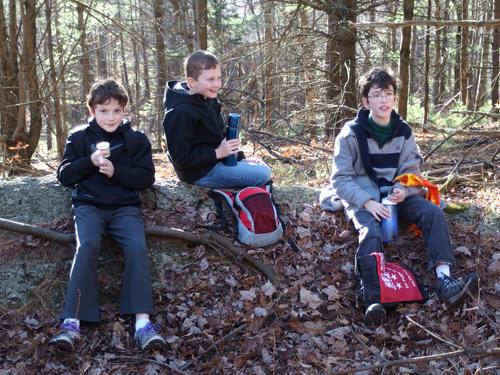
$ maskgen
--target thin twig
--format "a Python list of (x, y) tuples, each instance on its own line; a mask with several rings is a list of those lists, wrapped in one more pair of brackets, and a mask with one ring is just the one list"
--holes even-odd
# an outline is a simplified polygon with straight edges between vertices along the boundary
[(406, 317), (409, 321), (417, 326), (429, 334), (433, 337), (458, 349), (461, 348), (460, 346), (448, 341), (448, 340), (445, 339), (434, 333), (425, 327), (415, 321), (408, 316), (406, 316)]
[(476, 123), (480, 120), (486, 116), (484, 115), (480, 115), (471, 121), (467, 123), (460, 129), (452, 133), (446, 137), (445, 138), (445, 139), (440, 142), (431, 150), (429, 152), (423, 159), (425, 161), (437, 150), (446, 142), (461, 131), (465, 130), (466, 129), (470, 126)]
[(380, 368), (385, 368), (397, 366), (427, 362), (465, 355), (471, 357), (500, 356), (500, 348), (485, 349), (467, 348), (445, 353), (417, 357), (383, 362), (368, 366), (349, 369), (347, 370), (333, 371), (328, 374), (342, 375), (353, 374), (359, 372), (364, 372)]
[(122, 356), (116, 356), (111, 359), (114, 360), (122, 360), (120, 359), (132, 360), (138, 362), (148, 362), (156, 364), (167, 368), (175, 372), (180, 374), (189, 375), (189, 373), (185, 372), (180, 369), (178, 369), (167, 364), (159, 361), (147, 358), (142, 357), (130, 356), (120, 355)]
[(214, 343), (207, 349), (200, 354), (200, 355), (189, 362), (188, 362), (179, 368), (182, 370), (186, 370), (196, 362), (212, 351), (217, 349), (217, 345), (230, 338), (243, 329), (247, 327), (247, 326), (246, 322), (221, 338)]

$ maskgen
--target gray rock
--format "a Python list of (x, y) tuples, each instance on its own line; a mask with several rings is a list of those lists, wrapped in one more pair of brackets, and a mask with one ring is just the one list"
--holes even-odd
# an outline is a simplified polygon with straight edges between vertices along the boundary
[[(33, 249), (34, 255), (25, 253), (0, 262), (0, 305), (22, 305), (30, 301), (40, 300), (38, 287), (48, 280), (54, 281), (57, 287), (53, 288), (50, 297), (43, 300), (44, 306), (58, 310), (62, 301), (74, 250), (73, 247), (49, 246), (50, 257), (40, 256), (38, 249)], [(42, 224), (71, 216), (70, 190), (61, 186), (53, 175), (43, 177), (19, 177), (0, 180), (0, 218), (31, 224)], [(159, 180), (153, 189), (148, 189), (143, 192), (144, 207), (152, 208), (156, 202), (157, 209), (167, 210), (182, 203), (187, 206), (197, 207), (199, 213), (214, 210), (213, 201), (206, 196), (206, 189), (191, 186), (175, 180)], [(154, 286), (158, 286), (166, 281), (162, 279), (163, 270), (178, 267), (187, 260), (185, 254), (189, 251), (187, 244), (177, 240), (165, 240), (149, 241), (151, 265)], [(302, 211), (304, 204), (313, 204), (318, 201), (319, 190), (303, 187), (284, 187), (274, 186), (274, 199), (285, 213), (292, 210)], [(123, 260), (110, 240), (103, 242), (99, 264), (100, 274), (115, 281), (105, 285), (116, 285), (123, 269)], [(101, 297), (118, 303), (120, 290), (106, 287)], [(18, 235), (0, 230), (0, 239), (26, 239), (25, 235)]]

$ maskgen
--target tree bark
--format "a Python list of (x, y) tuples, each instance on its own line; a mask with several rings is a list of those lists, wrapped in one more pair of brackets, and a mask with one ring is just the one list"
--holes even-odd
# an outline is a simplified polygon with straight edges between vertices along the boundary
[[(3, 3), (4, 2), (0, 2), (0, 42), (0, 65), (2, 68), (0, 71), (0, 113), (2, 120), (0, 124), (1, 142), (0, 149), (5, 157), (7, 159), (17, 152), (8, 148), (15, 146), (19, 140), (13, 137), (17, 126), (18, 109), (16, 105), (19, 103), (18, 80), (18, 75), (17, 57), (19, 53), (16, 41), (17, 35), (7, 34), (7, 23)], [(11, 5), (8, 12), (14, 11), (14, 20), (15, 18), (15, 0), (10, 0), (9, 5)], [(11, 24), (10, 33), (12, 33), (13, 27)], [(12, 23), (12, 13), (10, 20)], [(14, 42), (11, 41), (14, 37)], [(16, 49), (12, 50), (13, 46)]]
[[(57, 78), (54, 57), (54, 46), (52, 30), (52, 0), (44, 0), (47, 25), (46, 28), (47, 46), (49, 61), (50, 95), (53, 101), (54, 113), (53, 119), (54, 118), (56, 134), (56, 141), (57, 153), (60, 158), (62, 158), (65, 146), (66, 139), (64, 137), (66, 133), (63, 130), (62, 114), (59, 90), (59, 82)], [(50, 129), (48, 126), (48, 133)]]
[[(423, 125), (428, 124), (429, 120), (429, 85), (430, 63), (430, 27), (426, 27), (425, 46), (425, 56), (424, 61), (425, 59), (424, 68), (424, 97), (423, 99), (424, 113), (422, 121)], [(428, 0), (427, 17), (429, 19), (431, 18), (432, 6), (432, 0)]]
[(90, 66), (89, 57), (87, 49), (86, 34), (86, 23), (84, 17), (84, 7), (81, 3), (77, 5), (78, 21), (78, 29), (80, 33), (81, 61), (82, 73), (82, 87), (83, 93), (82, 97), (85, 98), (90, 90)]
[(264, 11), (264, 41), (265, 45), (264, 66), (265, 64), (264, 73), (264, 123), (263, 125), (264, 129), (271, 129), (274, 107), (274, 59), (275, 59), (273, 46), (274, 14), (274, 0), (265, 0), (262, 4)]
[(30, 118), (29, 143), (26, 157), (28, 162), (30, 160), (37, 147), (40, 137), (42, 125), (42, 107), (40, 97), (40, 93), (36, 68), (37, 64), (36, 58), (37, 54), (36, 43), (36, 0), (25, 0), (24, 5), (25, 15), (23, 21), (24, 43), (24, 49), (23, 53), (24, 57), (26, 77), (28, 83)]
[(337, 127), (348, 118), (352, 117), (352, 112), (347, 110), (345, 107), (352, 108), (357, 108), (356, 95), (356, 76), (355, 72), (356, 62), (356, 29), (350, 26), (345, 26), (341, 21), (347, 21), (356, 22), (356, 0), (344, 0), (338, 1), (330, 0), (326, 10), (328, 18), (328, 32), (329, 38), (327, 43), (326, 58), (326, 63), (328, 87), (327, 86), (326, 97), (328, 104), (338, 104), (337, 109), (333, 110), (327, 111), (327, 116), (325, 134), (329, 139), (335, 136)]
[(161, 147), (162, 142), (163, 130), (162, 126), (163, 110), (163, 94), (167, 78), (168, 71), (166, 55), (166, 48), (164, 40), (165, 32), (163, 24), (164, 14), (163, 0), (155, 0), (153, 4), (154, 6), (155, 34), (156, 58), (158, 75), (157, 73), (156, 101), (157, 105), (156, 127), (155, 132), (157, 146)]
[(173, 13), (176, 27), (177, 31), (182, 37), (184, 41), (188, 51), (188, 53), (192, 53), (194, 50), (193, 36), (190, 30), (189, 23), (187, 19), (187, 10), (179, 0), (170, 0), (173, 8)]
[[(500, 64), (499, 58), (500, 40), (500, 27), (495, 27), (493, 30), (492, 57), (492, 70), (491, 83), (492, 81), (491, 94), (492, 105), (495, 109), (495, 105), (499, 102), (499, 86)], [(500, 0), (494, 0), (494, 19), (499, 21), (500, 17)]]
[[(405, 119), (407, 115), (407, 111), (409, 90), (409, 77), (410, 61), (411, 43), (412, 27), (410, 26), (402, 29), (402, 33), (400, 53), (399, 70), (399, 74), (400, 86), (398, 104), (398, 113)], [(409, 21), (413, 19), (414, 7), (414, 0), (404, 0), (403, 5), (404, 20)]]
[[(460, 50), (462, 43), (462, 26), (458, 26), (457, 28), (455, 46), (455, 51), (456, 51), (455, 55), (454, 78), (454, 95), (461, 93), (461, 80), (460, 76), (461, 72), (461, 54)], [(461, 1), (457, 1), (456, 4), (457, 19), (462, 21), (462, 16), (463, 14), (462, 9), (462, 5), (463, 5)]]
[[(442, 50), (442, 29), (437, 27), (435, 32), (434, 55), (434, 59), (433, 90), (433, 104), (436, 108), (442, 101), (441, 83), (444, 79), (443, 75), (442, 62), (442, 58), (441, 54)], [(440, 20), (441, 16), (441, 0), (435, 0), (435, 18)]]
[[(460, 60), (460, 86), (462, 105), (468, 105), (468, 69), (467, 58), (469, 41), (468, 34), (468, 27), (463, 25), (461, 32)], [(462, 0), (462, 19), (468, 19), (468, 0)]]
[[(312, 66), (309, 62), (314, 54), (314, 46), (306, 40), (304, 44), (304, 51), (303, 55), (304, 59), (302, 75), (302, 80), (305, 87), (305, 104), (306, 112), (304, 116), (304, 128), (309, 134), (309, 139), (312, 140), (316, 138), (317, 134), (317, 130), (314, 113), (310, 108), (312, 107), (316, 98), (314, 87), (311, 82), (313, 75), (311, 72)], [(301, 28), (305, 30), (309, 27), (309, 16), (307, 10), (303, 9), (299, 13)]]
[(195, 0), (195, 20), (196, 32), (199, 49), (207, 50), (208, 46), (208, 38), (207, 34), (208, 24), (208, 17), (207, 0)]

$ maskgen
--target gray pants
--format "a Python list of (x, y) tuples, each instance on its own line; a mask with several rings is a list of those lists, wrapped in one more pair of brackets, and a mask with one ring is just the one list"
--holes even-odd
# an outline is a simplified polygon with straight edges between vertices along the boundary
[(75, 229), (77, 241), (76, 251), (71, 269), (70, 278), (66, 293), (64, 309), (61, 318), (75, 318), (91, 322), (100, 322), (97, 265), (102, 237), (105, 229), (117, 243), (124, 253), (125, 265), (120, 311), (122, 314), (153, 313), (151, 278), (141, 209), (137, 207), (125, 207), (102, 209), (92, 206), (83, 205), (75, 208)]
[[(454, 257), (448, 229), (448, 225), (441, 209), (421, 196), (414, 195), (407, 198), (402, 202), (397, 205), (398, 215), (398, 219), (402, 219), (411, 223), (415, 223), (422, 232), (425, 246), (427, 250), (427, 262), (429, 270), (433, 269), (437, 263), (446, 263), (452, 265), (454, 264)], [(383, 247), (380, 223), (365, 209), (361, 209), (354, 212), (348, 212), (347, 215), (353, 222), (359, 234), (359, 244), (356, 255), (356, 258), (367, 255), (373, 252), (383, 252)]]

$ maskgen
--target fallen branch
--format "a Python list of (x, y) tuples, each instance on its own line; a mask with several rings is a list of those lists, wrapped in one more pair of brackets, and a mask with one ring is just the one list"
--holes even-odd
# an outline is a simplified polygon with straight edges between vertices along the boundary
[(242, 324), (242, 325), (236, 328), (218, 340), (214, 343), (207, 349), (205, 350), (197, 357), (180, 367), (180, 370), (186, 370), (190, 367), (195, 363), (206, 355), (217, 349), (217, 345), (218, 345), (229, 338), (230, 338), (243, 329), (247, 327), (247, 324)]
[[(184, 241), (195, 244), (201, 244), (206, 246), (219, 254), (224, 254), (247, 271), (250, 266), (264, 274), (272, 283), (276, 285), (277, 279), (274, 269), (259, 259), (246, 255), (242, 249), (235, 245), (227, 238), (213, 231), (205, 230), (198, 233), (189, 232), (179, 229), (154, 225), (145, 227), (145, 232), (147, 236), (165, 237)], [(62, 244), (72, 244), (76, 241), (74, 233), (60, 233), (47, 228), (37, 227), (39, 226), (9, 220), (0, 218), (0, 229), (6, 230), (19, 233), (32, 235)]]
[[(116, 356), (110, 359), (110, 361), (115, 362), (123, 360), (128, 360), (127, 364), (130, 363), (136, 363), (147, 362), (151, 363), (167, 368), (172, 371), (176, 373), (187, 375), (188, 373), (185, 372), (160, 361), (142, 357), (133, 356), (119, 355), (121, 356)], [(124, 364), (126, 363), (120, 362), (120, 364)]]
[(425, 161), (437, 150), (445, 143), (454, 136), (458, 134), (459, 132), (464, 130), (468, 128), (470, 126), (476, 123), (480, 120), (486, 116), (484, 115), (480, 115), (471, 121), (467, 123), (460, 129), (452, 133), (446, 137), (445, 138), (445, 139), (440, 142), (431, 150), (429, 152), (423, 159)]
[(460, 356), (476, 357), (477, 358), (491, 356), (500, 356), (500, 348), (496, 348), (486, 349), (466, 348), (450, 352), (417, 357), (390, 361), (387, 361), (369, 366), (355, 368), (332, 372), (332, 374), (339, 375), (351, 374), (359, 372), (364, 372), (380, 368), (385, 368), (404, 365), (429, 362), (431, 361), (445, 359)]

